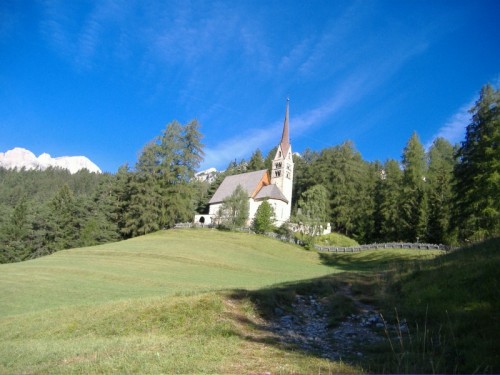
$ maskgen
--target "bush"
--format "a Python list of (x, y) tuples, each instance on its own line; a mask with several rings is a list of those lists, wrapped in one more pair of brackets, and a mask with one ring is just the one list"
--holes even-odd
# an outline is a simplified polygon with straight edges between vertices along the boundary
[(335, 246), (344, 247), (355, 246), (359, 245), (357, 241), (341, 234), (337, 233), (330, 233), (330, 234), (319, 236), (315, 238), (315, 244), (322, 246)]

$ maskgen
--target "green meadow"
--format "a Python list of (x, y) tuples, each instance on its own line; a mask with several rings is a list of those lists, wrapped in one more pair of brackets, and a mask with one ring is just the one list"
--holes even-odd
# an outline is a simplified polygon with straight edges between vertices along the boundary
[(9, 316), (62, 307), (88, 306), (122, 300), (149, 297), (164, 297), (238, 288), (253, 289), (272, 284), (321, 276), (332, 272), (331, 268), (318, 262), (318, 255), (287, 244), (256, 235), (205, 230), (174, 230), (159, 232), (125, 241), (98, 246), (61, 251), (50, 256), (15, 264), (1, 265), (0, 282), (2, 287), (0, 294), (0, 317)]
[(255, 290), (270, 285), (319, 277), (332, 273), (332, 268), (320, 262), (317, 254), (291, 245), (256, 235), (205, 230), (170, 230), (107, 245), (63, 251), (23, 263), (0, 265), (0, 372), (103, 373), (185, 373), (274, 371), (292, 372), (322, 369), (353, 369), (349, 366), (309, 357), (305, 354), (291, 352), (246, 338), (263, 334), (239, 323), (245, 319), (259, 319), (249, 302), (231, 301), (227, 292), (236, 289)]
[[(425, 364), (399, 360), (404, 354), (386, 347), (373, 348), (363, 360), (331, 361), (283, 344), (264, 327), (265, 319), (277, 304), (283, 306), (293, 293), (315, 293), (342, 310), (335, 293), (340, 285), (349, 285), (358, 297), (383, 309), (393, 310), (393, 303), (415, 321), (446, 306), (422, 308), (419, 299), (430, 305), (433, 300), (428, 293), (444, 293), (437, 297), (441, 302), (446, 292), (438, 275), (443, 274), (449, 282), (453, 273), (450, 264), (461, 265), (460, 274), (467, 274), (463, 268), (470, 267), (470, 262), (459, 261), (461, 254), (406, 250), (379, 250), (355, 254), (321, 254), (265, 237), (251, 234), (201, 229), (163, 231), (121, 242), (86, 248), (71, 249), (26, 262), (0, 265), (0, 373), (336, 373), (429, 371)], [(499, 304), (485, 306), (494, 295), (496, 275), (487, 273), (489, 292), (479, 299), (455, 291), (454, 295), (470, 300), (474, 306), (493, 308)], [(492, 270), (499, 260), (488, 255)], [(478, 367), (495, 369), (495, 362), (489, 357), (489, 367)], [(455, 279), (453, 286), (456, 290), (462, 281)], [(467, 342), (477, 343), (469, 334)], [(475, 309), (469, 306), (462, 315)], [(450, 367), (437, 367), (446, 372)], [(342, 321), (342, 313), (334, 319)]]

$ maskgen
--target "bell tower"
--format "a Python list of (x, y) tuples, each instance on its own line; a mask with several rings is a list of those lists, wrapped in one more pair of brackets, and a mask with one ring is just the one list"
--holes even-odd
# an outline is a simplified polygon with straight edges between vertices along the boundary
[(293, 184), (293, 177), (294, 165), (292, 155), (292, 150), (289, 137), (289, 99), (287, 99), (286, 110), (282, 135), (280, 144), (279, 145), (275, 156), (273, 160), (271, 176), (271, 184), (275, 184), (281, 191), (288, 201), (287, 211), (285, 214), (286, 220), (290, 217), (291, 211), (292, 192)]

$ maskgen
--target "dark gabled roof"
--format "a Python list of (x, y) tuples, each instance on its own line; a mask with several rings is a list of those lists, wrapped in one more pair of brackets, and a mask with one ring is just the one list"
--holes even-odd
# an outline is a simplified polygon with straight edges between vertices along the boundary
[(209, 202), (209, 204), (220, 203), (222, 202), (232, 194), (239, 184), (243, 189), (248, 193), (248, 197), (252, 197), (256, 192), (256, 190), (261, 182), (264, 178), (267, 173), (267, 170), (260, 170), (231, 176), (227, 176), (212, 197)]
[(288, 201), (281, 191), (276, 185), (272, 184), (273, 185), (269, 185), (262, 187), (262, 188), (257, 194), (254, 199), (257, 200), (272, 199), (281, 200), (285, 202), (286, 203), (288, 203)]

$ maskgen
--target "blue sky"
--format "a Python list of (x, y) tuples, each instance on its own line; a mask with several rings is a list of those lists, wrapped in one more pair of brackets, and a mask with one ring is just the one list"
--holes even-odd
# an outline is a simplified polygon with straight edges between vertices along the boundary
[(429, 144), (437, 136), (444, 136), (453, 143), (462, 141), (465, 127), (469, 119), (467, 111), (474, 103), (482, 86), (489, 82), (497, 86), (500, 80), (500, 1), (473, 0), (311, 1), (132, 1), (19, 1), (1, 0), (0, 5), (0, 153), (16, 147), (25, 147), (38, 155), (45, 151), (53, 156), (85, 155), (105, 171), (113, 172), (126, 163), (133, 166), (143, 146), (175, 119), (185, 124), (195, 117), (200, 122), (206, 156), (201, 168), (216, 167), (223, 170), (231, 160), (247, 158), (259, 147), (265, 155), (279, 141), (287, 96), (290, 100), (290, 130), (293, 151), (301, 152), (307, 148), (318, 150), (350, 140), (366, 160), (400, 159), (404, 147), (414, 130), (418, 133), (423, 144)]

